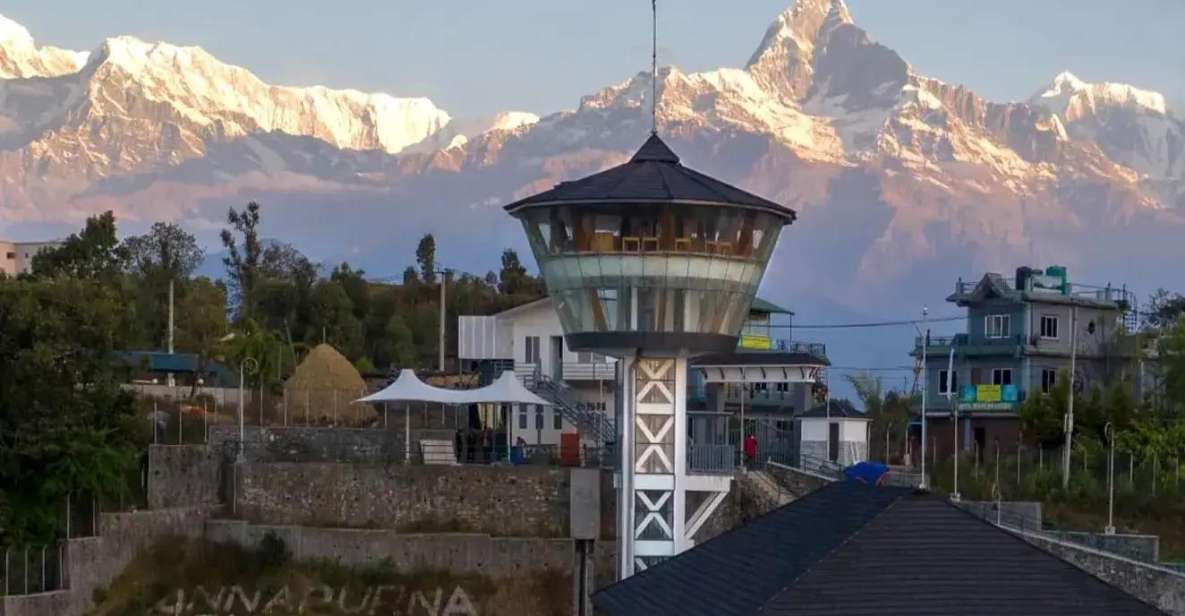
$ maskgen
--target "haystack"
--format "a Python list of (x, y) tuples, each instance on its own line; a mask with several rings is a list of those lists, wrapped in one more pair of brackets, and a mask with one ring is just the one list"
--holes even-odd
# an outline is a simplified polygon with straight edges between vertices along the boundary
[(284, 384), (290, 423), (303, 424), (306, 419), (312, 423), (352, 424), (369, 422), (376, 414), (370, 405), (350, 403), (366, 394), (366, 385), (357, 369), (339, 352), (329, 344), (322, 343), (314, 348), (296, 368), (293, 374)]

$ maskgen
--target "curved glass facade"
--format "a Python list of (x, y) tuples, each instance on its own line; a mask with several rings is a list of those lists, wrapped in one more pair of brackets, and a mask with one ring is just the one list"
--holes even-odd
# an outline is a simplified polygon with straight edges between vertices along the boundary
[(619, 204), (563, 206), (531, 208), (521, 214), (531, 246), (567, 334), (621, 332), (738, 335), (785, 219), (772, 214), (741, 207), (675, 204)]

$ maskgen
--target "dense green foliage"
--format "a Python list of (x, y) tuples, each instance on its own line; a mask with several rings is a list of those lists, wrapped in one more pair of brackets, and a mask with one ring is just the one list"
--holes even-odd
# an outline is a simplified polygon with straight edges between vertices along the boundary
[[(32, 274), (16, 279), (0, 276), (0, 541), (46, 541), (60, 531), (67, 493), (111, 498), (120, 494), (152, 429), (147, 417), (134, 417), (132, 398), (120, 388), (129, 375), (115, 360), (120, 351), (166, 349), (169, 288), (174, 290), (176, 351), (196, 353), (201, 369), (218, 360), (236, 368), (248, 357), (259, 363), (251, 381), (277, 387), (292, 371), (304, 352), (323, 341), (333, 345), (365, 372), (434, 366), (438, 348), (439, 282), (447, 284), (447, 319), (454, 324), (457, 314), (489, 314), (542, 296), (542, 282), (528, 274), (513, 251), (502, 254), (502, 269), (480, 277), (452, 271), (440, 276), (434, 237), (424, 235), (415, 253), (416, 266), (409, 266), (399, 284), (369, 281), (364, 272), (345, 263), (326, 270), (286, 243), (261, 241), (262, 207), (252, 202), (241, 212), (231, 209), (221, 239), (225, 251), (226, 282), (193, 276), (205, 256), (194, 237), (175, 224), (156, 223), (146, 234), (118, 240), (115, 216), (110, 212), (88, 219), (84, 228), (55, 249), (43, 251), (34, 258)], [(456, 327), (450, 327), (447, 348), (456, 348)]]

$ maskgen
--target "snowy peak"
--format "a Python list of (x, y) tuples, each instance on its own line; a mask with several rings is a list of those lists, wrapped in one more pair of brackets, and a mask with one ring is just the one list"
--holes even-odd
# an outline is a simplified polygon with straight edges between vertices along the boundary
[(46, 46), (38, 48), (32, 36), (24, 26), (0, 14), (0, 79), (39, 77), (54, 77), (77, 72), (86, 62), (88, 54)]
[(1158, 92), (1138, 88), (1126, 84), (1106, 82), (1092, 83), (1084, 81), (1068, 71), (1064, 71), (1056, 76), (1048, 87), (1031, 97), (1029, 102), (1043, 107), (1062, 116), (1065, 121), (1072, 122), (1086, 116), (1093, 115), (1106, 108), (1128, 110), (1160, 115), (1168, 115), (1168, 108), (1163, 95)]
[(809, 54), (820, 39), (824, 38), (825, 34), (839, 25), (853, 23), (849, 10), (843, 0), (797, 0), (794, 5), (779, 15), (769, 27), (761, 43), (750, 59), (749, 65), (757, 64), (766, 53), (772, 50), (776, 51), (788, 41), (793, 41), (796, 46)]
[(445, 127), (451, 118), (426, 98), (397, 98), (387, 94), (314, 87), (290, 87), (269, 85), (244, 68), (222, 62), (200, 47), (178, 46), (162, 42), (148, 42), (128, 35), (105, 40), (79, 76), (86, 81), (92, 105), (103, 114), (136, 116), (142, 114), (157, 122), (165, 121), (191, 129), (197, 139), (231, 139), (258, 132), (276, 132), (317, 138), (337, 147), (352, 150), (379, 150), (394, 154)]

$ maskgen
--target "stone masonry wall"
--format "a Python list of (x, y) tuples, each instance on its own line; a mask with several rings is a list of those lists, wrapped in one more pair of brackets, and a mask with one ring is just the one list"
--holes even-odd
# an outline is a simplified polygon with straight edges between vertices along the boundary
[(347, 528), (375, 528), (425, 532), (475, 532), (501, 536), (568, 537), (569, 469), (544, 467), (379, 465), (318, 463), (246, 463), (235, 465), (232, 510), (237, 518), (260, 523)]
[(403, 534), (389, 530), (348, 529), (261, 525), (232, 520), (211, 520), (206, 522), (206, 538), (212, 541), (236, 543), (254, 549), (268, 533), (273, 533), (284, 541), (294, 558), (301, 560), (327, 559), (349, 566), (370, 565), (389, 557), (399, 570), (446, 570), (453, 574), (478, 574), (490, 576), (514, 575), (529, 571), (553, 570), (571, 574), (575, 563), (574, 540), (523, 537), (499, 538), (484, 534)]
[(1159, 537), (1155, 535), (1118, 534), (1108, 535), (1099, 533), (1064, 531), (1044, 531), (1045, 535), (1051, 538), (1062, 540), (1132, 559), (1155, 564), (1159, 561)]
[(107, 585), (120, 574), (139, 552), (166, 537), (198, 538), (203, 535), (204, 521), (215, 511), (211, 506), (128, 513), (105, 513), (100, 515), (100, 533), (98, 537), (71, 539), (66, 548), (67, 590), (24, 596), (0, 597), (0, 616), (80, 616), (92, 607), (92, 597), (96, 589)]
[(221, 476), (222, 460), (218, 451), (205, 445), (192, 445), (176, 446), (154, 445), (149, 447), (148, 458), (149, 472), (147, 490), (147, 507), (152, 510), (217, 504), (223, 501), (221, 492), (222, 484)]
[(1185, 575), (1175, 571), (1070, 543), (1053, 539), (1034, 533), (1016, 532), (1017, 536), (1047, 551), (1081, 569), (1145, 601), (1170, 614), (1185, 616)]

